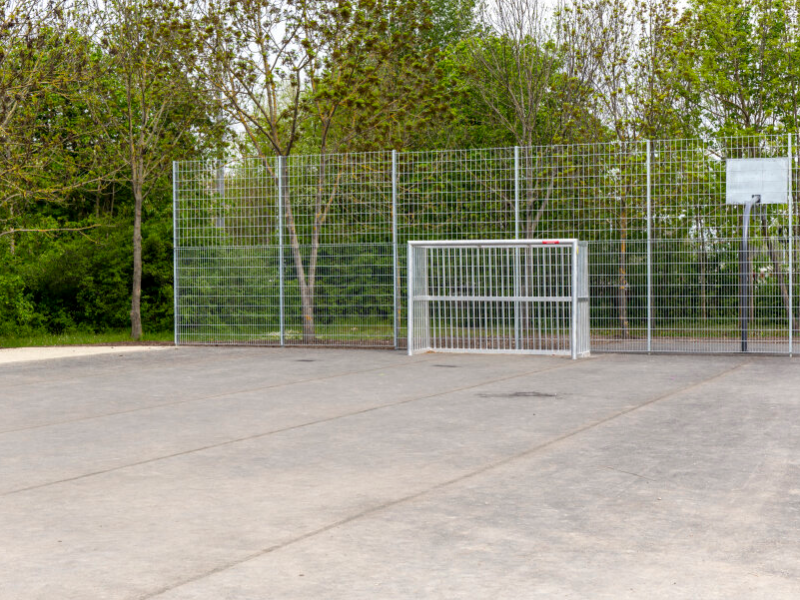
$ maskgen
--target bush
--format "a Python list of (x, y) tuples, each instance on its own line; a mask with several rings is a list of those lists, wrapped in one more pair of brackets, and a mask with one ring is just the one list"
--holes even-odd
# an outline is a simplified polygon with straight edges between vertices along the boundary
[(6, 335), (18, 333), (24, 333), (37, 326), (37, 317), (33, 303), (26, 295), (23, 279), (15, 273), (0, 273), (0, 335)]
[[(85, 236), (64, 237), (57, 239), (30, 236), (20, 244), (11, 266), (7, 262), (5, 272), (0, 271), (0, 329), (17, 331), (23, 326), (54, 334), (77, 331), (98, 333), (125, 329), (130, 326), (130, 302), (132, 279), (132, 228), (125, 218), (125, 224), (101, 230), (90, 238)], [(170, 221), (154, 219), (144, 225), (143, 238), (142, 316), (145, 331), (159, 331), (171, 329), (173, 312), (172, 291), (172, 246)]]

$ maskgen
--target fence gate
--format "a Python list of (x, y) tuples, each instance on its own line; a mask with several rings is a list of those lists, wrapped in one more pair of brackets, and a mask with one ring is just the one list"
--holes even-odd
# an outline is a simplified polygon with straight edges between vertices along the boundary
[(572, 240), (521, 240), (517, 241), (471, 241), (409, 242), (408, 329), (408, 354), (426, 351), (565, 354), (575, 358), (589, 354), (588, 244)]

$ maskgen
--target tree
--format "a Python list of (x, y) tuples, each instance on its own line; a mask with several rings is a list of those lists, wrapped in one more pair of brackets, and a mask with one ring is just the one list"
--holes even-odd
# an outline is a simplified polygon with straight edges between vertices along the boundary
[(25, 231), (50, 231), (76, 228), (52, 221), (43, 226), (34, 210), (40, 202), (63, 204), (68, 201), (72, 192), (97, 180), (98, 155), (92, 148), (93, 127), (82, 111), (79, 90), (88, 77), (86, 43), (73, 28), (74, 15), (67, 2), (39, 2), (35, 0), (11, 0), (0, 7), (0, 224), (0, 235), (9, 241), (13, 254), (18, 233)]
[(694, 109), (700, 113), (705, 131), (719, 135), (732, 135), (765, 133), (796, 124), (796, 107), (798, 103), (798, 87), (791, 74), (796, 72), (795, 60), (798, 55), (798, 23), (791, 18), (797, 15), (797, 2), (779, 0), (694, 0), (682, 17), (677, 36), (681, 47), (680, 64), (685, 82), (679, 90)]
[(464, 44), (462, 50), (467, 60), (462, 71), (466, 82), (480, 99), (493, 121), (512, 135), (517, 145), (526, 147), (576, 140), (582, 127), (590, 126), (591, 98), (587, 93), (588, 72), (583, 69), (587, 64), (569, 60), (565, 52), (563, 29), (558, 21), (546, 13), (546, 7), (537, 0), (498, 0), (484, 7), (482, 15), (484, 30)]
[[(522, 153), (523, 190), (524, 236), (533, 237), (543, 217), (547, 212), (560, 170), (538, 153), (534, 147), (595, 139), (603, 135), (595, 116), (591, 86), (591, 63), (574, 59), (568, 46), (569, 32), (563, 25), (560, 14), (548, 15), (545, 5), (535, 0), (499, 0), (483, 8), (484, 31), (463, 43), (460, 50), (464, 91), (481, 112), (481, 121), (507, 133), (515, 145), (527, 149)], [(532, 182), (547, 179), (544, 189)]]
[(597, 103), (600, 117), (619, 141), (630, 141), (687, 133), (684, 109), (678, 87), (679, 77), (676, 64), (680, 49), (678, 35), (678, 6), (675, 0), (637, 0), (632, 3), (622, 0), (575, 0), (562, 10), (563, 25), (570, 40), (570, 51), (576, 61), (586, 63), (583, 69), (593, 74), (590, 80)]
[(143, 209), (153, 185), (164, 175), (171, 161), (196, 153), (198, 139), (210, 132), (209, 105), (201, 89), (190, 79), (183, 62), (187, 38), (185, 29), (184, 4), (177, 2), (126, 0), (105, 0), (88, 13), (89, 19), (84, 25), (86, 36), (92, 39), (102, 54), (94, 61), (94, 86), (85, 94), (94, 122), (108, 142), (105, 149), (111, 161), (123, 167), (122, 175), (131, 187), (134, 201), (133, 220), (133, 272), (131, 292), (131, 337), (137, 341), (142, 335), (141, 298), (142, 264), (142, 221)]
[(630, 337), (629, 301), (628, 246), (632, 221), (641, 220), (643, 207), (636, 200), (636, 171), (641, 168), (644, 157), (637, 143), (645, 139), (679, 132), (689, 119), (683, 116), (675, 83), (676, 46), (675, 25), (679, 12), (675, 0), (637, 0), (631, 3), (626, 0), (575, 0), (563, 10), (564, 26), (571, 40), (570, 51), (578, 62), (586, 63), (584, 70), (593, 74), (590, 81), (597, 104), (599, 117), (619, 144), (622, 167), (609, 170), (607, 183), (615, 204), (609, 207), (618, 239), (617, 311), (620, 330), (624, 338)]
[[(424, 2), (391, 0), (301, 0), (277, 4), (269, 0), (223, 0), (216, 4), (210, 3), (197, 25), (197, 44), (200, 49), (193, 64), (218, 96), (223, 109), (244, 131), (249, 142), (270, 172), (274, 169), (273, 157), (280, 157), (283, 169), (275, 174), (282, 182), (284, 214), (300, 292), (304, 342), (313, 341), (315, 335), (314, 308), (317, 266), (321, 237), (331, 206), (337, 197), (337, 183), (325, 190), (329, 153), (357, 148), (366, 143), (372, 145), (391, 138), (393, 120), (418, 112), (425, 101), (421, 88), (431, 61), (416, 41), (428, 25), (419, 17), (427, 12)], [(311, 210), (313, 222), (305, 229), (297, 222), (298, 199), (293, 195), (288, 174), (288, 159), (302, 143), (302, 151), (319, 153)], [(309, 246), (308, 257), (303, 257), (302, 246)]]
[[(568, 180), (573, 164), (561, 154), (564, 149), (550, 146), (595, 139), (603, 135), (595, 116), (588, 62), (572, 60), (560, 15), (549, 10), (545, 4), (536, 0), (496, 0), (483, 6), (480, 14), (481, 30), (456, 48), (451, 59), (459, 66), (453, 81), (465, 101), (462, 105), (475, 114), (467, 117), (468, 127), (481, 136), (519, 147), (516, 165), (520, 178), (519, 213), (519, 232), (522, 237), (531, 238), (539, 235), (549, 217), (554, 217), (553, 199), (558, 192), (557, 185)], [(501, 198), (507, 212), (516, 211), (517, 190), (492, 181), (491, 195)], [(524, 285), (533, 286), (534, 277), (526, 275)], [(481, 171), (479, 185), (485, 185), (486, 175)], [(524, 262), (532, 267), (533, 256)], [(522, 319), (530, 317), (523, 308)]]

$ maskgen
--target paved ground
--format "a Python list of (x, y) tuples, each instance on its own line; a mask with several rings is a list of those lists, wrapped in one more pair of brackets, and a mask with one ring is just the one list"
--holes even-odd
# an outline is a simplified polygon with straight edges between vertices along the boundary
[(482, 599), (578, 598), (799, 598), (800, 582), (800, 362), (784, 358), (607, 356), (574, 362), (562, 358), (434, 355), (411, 357), (387, 351), (278, 350), (223, 348), (185, 348), (0, 365), (0, 599), (318, 599), (449, 598)]

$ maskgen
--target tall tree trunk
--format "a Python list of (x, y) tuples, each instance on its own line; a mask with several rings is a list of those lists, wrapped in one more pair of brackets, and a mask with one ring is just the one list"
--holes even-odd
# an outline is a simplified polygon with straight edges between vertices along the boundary
[(627, 302), (627, 288), (628, 288), (626, 255), (627, 249), (627, 236), (628, 230), (626, 201), (624, 195), (621, 199), (620, 228), (620, 250), (619, 263), (618, 286), (618, 316), (623, 339), (627, 339), (630, 337)]
[[(289, 190), (288, 167), (286, 157), (284, 157), (282, 170), (280, 174), (281, 180), (282, 199), (290, 241), (291, 248), (300, 290), (302, 329), (302, 340), (304, 344), (309, 344), (315, 341), (314, 305), (315, 279), (312, 272), (307, 278), (301, 250), (299, 236), (294, 218)], [(315, 269), (316, 265), (316, 248), (312, 248), (312, 254), (313, 260), (310, 266)]]
[(308, 281), (306, 286), (307, 298), (304, 305), (303, 320), (303, 339), (305, 343), (312, 343), (315, 339), (315, 295), (316, 273), (319, 245), (319, 235), (315, 233), (312, 239), (311, 255), (309, 260), (309, 264), (307, 276)]
[(308, 272), (307, 276), (308, 280), (307, 288), (310, 296), (310, 319), (306, 321), (310, 324), (310, 331), (304, 330), (304, 337), (308, 334), (312, 342), (314, 338), (314, 307), (316, 275), (320, 245), (321, 233), (327, 211), (324, 206), (324, 185), (327, 172), (327, 163), (326, 150), (324, 144), (320, 158), (319, 172), (317, 178), (317, 188), (315, 196), (314, 217)]
[(314, 305), (314, 286), (301, 282), (301, 313), (303, 324), (302, 333), (302, 340), (304, 344), (312, 344), (315, 340)]
[(133, 273), (131, 307), (131, 337), (135, 340), (140, 340), (142, 336), (141, 303), (142, 257), (142, 237), (141, 233), (142, 225), (143, 183), (137, 169), (135, 168), (132, 183), (135, 203), (133, 237)]

